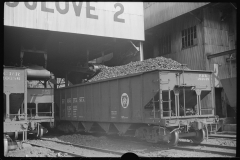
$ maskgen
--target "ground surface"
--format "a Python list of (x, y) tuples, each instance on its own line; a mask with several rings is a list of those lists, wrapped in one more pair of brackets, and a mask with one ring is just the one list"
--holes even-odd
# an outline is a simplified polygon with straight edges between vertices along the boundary
[[(50, 139), (73, 143), (107, 149), (121, 151), (125, 153), (129, 152), (133, 152), (139, 156), (156, 157), (226, 157), (223, 155), (216, 154), (201, 152), (197, 152), (181, 150), (170, 149), (166, 146), (162, 145), (151, 144), (146, 146), (147, 145), (140, 145), (136, 143), (118, 140), (104, 136), (98, 137), (90, 135), (73, 134), (71, 135), (64, 135), (50, 138)], [(27, 144), (23, 144), (23, 148), (12, 151), (9, 151), (8, 157), (69, 157), (69, 155), (60, 152), (56, 153), (48, 149), (39, 147), (35, 147)], [(236, 146), (236, 139), (218, 138), (210, 139), (202, 143), (207, 144), (223, 146)], [(113, 157), (108, 154), (98, 154), (91, 152), (82, 150), (77, 152), (83, 152), (84, 156), (91, 157)], [(48, 142), (50, 147), (51, 145), (57, 148), (57, 144), (53, 142)], [(40, 144), (45, 142), (39, 140), (33, 140), (31, 141)], [(203, 149), (208, 147), (203, 146), (196, 147)], [(187, 140), (180, 139), (180, 141), (190, 142)], [(227, 149), (222, 148), (222, 150), (227, 152)]]

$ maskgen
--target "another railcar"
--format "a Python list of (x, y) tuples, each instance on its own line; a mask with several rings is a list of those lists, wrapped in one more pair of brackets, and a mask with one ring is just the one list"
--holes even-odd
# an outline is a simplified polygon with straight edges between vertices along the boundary
[[(35, 134), (37, 138), (43, 136), (43, 134), (47, 132), (47, 129), (42, 126), (43, 123), (48, 123), (52, 128), (54, 124), (54, 96), (53, 88), (28, 88), (28, 79), (50, 79), (50, 72), (42, 68), (38, 69), (33, 69), (22, 67), (8, 67), (4, 66), (3, 78), (4, 86), (3, 92), (4, 106), (4, 114), (3, 118), (4, 130), (3, 130), (5, 139), (7, 137), (14, 139), (17, 139), (20, 134), (24, 137), (22, 139), (24, 142), (27, 138), (27, 134)], [(8, 144), (4, 143), (4, 149), (8, 148)], [(4, 141), (5, 142), (9, 141)]]
[[(208, 133), (207, 124), (216, 124), (219, 118), (215, 115), (214, 92), (214, 84), (211, 71), (184, 70), (156, 70), (119, 77), (61, 88), (55, 91), (55, 101), (58, 112), (56, 119), (58, 120), (58, 128), (69, 132), (68, 127), (70, 123), (73, 127), (72, 132), (81, 130), (90, 131), (96, 123), (107, 133), (114, 131), (114, 128), (121, 135), (131, 130), (135, 130), (135, 136), (150, 142), (154, 142), (165, 141), (172, 145), (177, 145), (179, 138), (184, 138), (191, 139), (196, 143), (201, 143), (206, 137)], [(212, 103), (208, 104), (204, 103), (206, 98), (210, 98)]]

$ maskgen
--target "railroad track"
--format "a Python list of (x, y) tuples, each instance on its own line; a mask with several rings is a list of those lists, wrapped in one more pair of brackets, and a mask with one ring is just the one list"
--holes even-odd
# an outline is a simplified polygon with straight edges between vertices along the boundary
[(71, 156), (68, 157), (86, 157), (79, 154), (77, 154), (70, 152), (65, 151), (65, 150), (53, 148), (54, 147), (48, 147), (44, 145), (37, 144), (29, 142), (25, 142), (23, 143), (29, 144), (33, 146), (46, 148), (51, 150), (55, 152), (59, 152), (66, 153)]
[(181, 141), (177, 144), (188, 146), (198, 146), (207, 147), (211, 147), (215, 148), (213, 147), (217, 148), (230, 149), (234, 150), (235, 148), (236, 150), (236, 147), (230, 146), (226, 146), (216, 145), (210, 144), (206, 144), (200, 143), (202, 144), (197, 144), (186, 142), (181, 142)]
[(232, 139), (236, 139), (236, 135), (230, 135), (216, 134), (212, 134), (208, 136), (210, 137), (208, 138), (221, 138)]
[[(188, 142), (183, 142), (179, 141), (178, 146), (172, 147), (167, 145), (163, 143), (151, 143), (144, 141), (143, 141), (136, 139), (132, 140), (132, 136), (131, 138), (126, 136), (118, 137), (120, 136), (108, 136), (110, 139), (128, 143), (136, 143), (147, 146), (152, 146), (163, 149), (168, 150), (174, 149), (175, 150), (182, 150), (196, 152), (200, 152), (216, 154), (226, 156), (236, 157), (236, 147), (229, 146), (225, 146), (209, 144), (195, 144)], [(68, 144), (70, 143), (63, 142), (63, 143)], [(112, 151), (112, 153), (116, 152), (117, 151)], [(83, 146), (83, 147), (87, 147), (88, 148), (87, 146)], [(78, 145), (76, 146), (80, 146), (82, 145)], [(91, 146), (89, 149), (92, 148)], [(98, 148), (95, 149), (98, 150)], [(119, 153), (122, 154), (124, 153)]]
[(235, 157), (236, 155), (236, 147), (230, 146), (225, 146), (209, 144), (196, 144), (188, 142), (183, 142), (179, 141), (178, 146), (167, 146), (167, 148), (165, 143), (165, 145), (162, 143), (151, 143), (143, 141), (135, 140), (127, 140), (120, 137), (121, 138), (114, 137), (114, 139), (119, 139), (117, 140), (123, 141), (137, 143), (144, 145), (158, 147), (170, 149), (183, 150), (197, 152), (202, 152), (216, 154), (227, 156)]
[[(46, 138), (42, 138), (39, 140), (45, 141), (54, 142), (59, 144), (73, 146), (77, 148), (84, 149), (92, 151), (98, 151), (96, 152), (106, 153), (110, 155), (110, 154), (118, 156), (118, 157), (123, 155), (124, 154), (126, 153), (124, 152), (122, 152), (110, 150), (99, 148), (87, 146), (76, 144), (71, 143), (67, 142), (64, 142), (52, 140)], [(73, 153), (70, 151), (63, 150), (50, 147), (44, 146), (46, 145), (41, 145), (29, 142), (26, 142), (29, 144), (42, 147), (50, 149), (55, 151), (67, 153), (68, 154), (75, 157), (86, 157), (81, 154)]]
[(203, 152), (207, 153), (216, 154), (220, 155), (227, 156), (235, 157), (236, 155), (236, 148), (231, 147), (231, 150), (229, 146), (228, 149), (224, 148), (215, 148), (215, 146), (220, 147), (216, 145), (208, 145), (208, 147), (205, 147), (205, 145), (196, 146), (190, 145), (186, 146), (182, 145), (177, 145), (179, 146), (170, 147), (173, 149), (182, 150), (198, 152)]

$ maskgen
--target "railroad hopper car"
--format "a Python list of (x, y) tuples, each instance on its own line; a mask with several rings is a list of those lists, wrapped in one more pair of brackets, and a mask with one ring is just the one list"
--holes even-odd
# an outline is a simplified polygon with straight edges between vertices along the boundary
[[(49, 88), (28, 88), (28, 80), (41, 79), (46, 79), (50, 77), (50, 72), (44, 69), (33, 69), (22, 67), (8, 67), (4, 66), (4, 71), (3, 75), (4, 85), (3, 94), (4, 104), (3, 125), (4, 123), (4, 136), (6, 141), (6, 137), (17, 139), (20, 134), (23, 136), (22, 140), (27, 140), (27, 134), (33, 134), (37, 137), (41, 137), (45, 133), (48, 131), (41, 125), (46, 123), (53, 127), (54, 123), (54, 104), (53, 89)], [(6, 149), (8, 145), (4, 143), (4, 148)]]
[[(116, 132), (121, 135), (133, 130), (134, 135), (149, 142), (156, 142), (163, 141), (175, 146), (178, 142), (179, 138), (185, 138), (190, 139), (196, 143), (201, 143), (207, 137), (208, 131), (207, 124), (217, 124), (218, 118), (214, 112), (214, 85), (212, 79), (212, 71), (176, 70), (156, 70), (103, 80), (61, 88), (55, 90), (55, 101), (57, 110), (56, 119), (58, 128), (67, 132), (67, 126), (71, 125), (73, 127), (70, 131), (74, 132), (83, 130), (91, 133), (93, 126), (98, 126), (107, 133)], [(213, 99), (211, 104), (206, 104), (202, 101), (207, 98)]]

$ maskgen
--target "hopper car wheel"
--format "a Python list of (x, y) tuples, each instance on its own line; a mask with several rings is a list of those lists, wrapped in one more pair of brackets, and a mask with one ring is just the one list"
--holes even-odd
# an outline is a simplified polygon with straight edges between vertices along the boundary
[(42, 138), (43, 134), (44, 130), (43, 132), (43, 128), (39, 123), (39, 130), (37, 131), (36, 138)]
[(4, 135), (4, 156), (7, 156), (8, 152), (8, 140), (5, 134)]
[(18, 132), (15, 132), (15, 139), (18, 139)]
[(206, 131), (203, 129), (198, 130), (196, 132), (196, 136), (191, 139), (193, 142), (193, 143), (198, 144), (199, 144), (204, 140), (206, 135)]
[(168, 143), (169, 146), (176, 146), (178, 144), (179, 138), (179, 132), (177, 131), (175, 131), (171, 133), (171, 137)]

